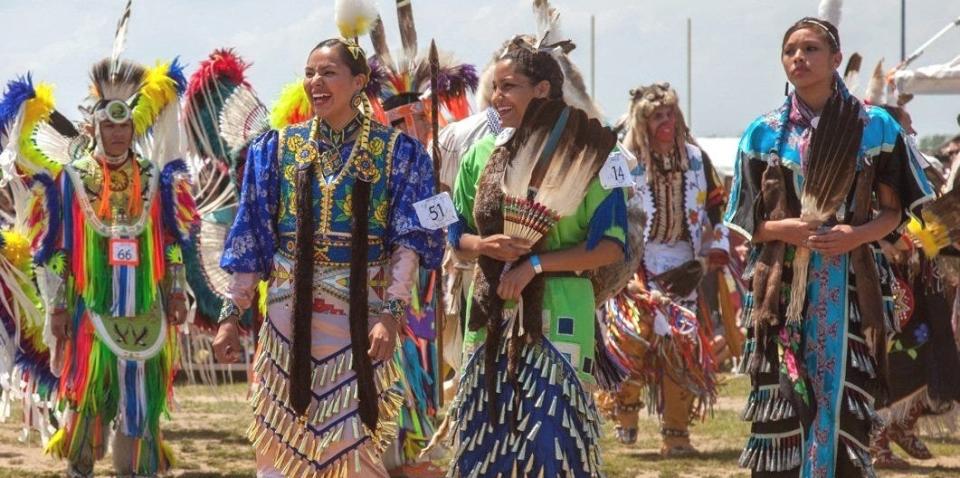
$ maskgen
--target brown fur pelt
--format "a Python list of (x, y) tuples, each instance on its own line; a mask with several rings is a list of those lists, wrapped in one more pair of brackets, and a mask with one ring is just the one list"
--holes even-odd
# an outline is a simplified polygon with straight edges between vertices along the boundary
[[(855, 283), (864, 336), (868, 346), (877, 363), (877, 372), (881, 384), (885, 384), (887, 377), (887, 337), (884, 318), (883, 293), (880, 286), (880, 279), (874, 252), (870, 244), (864, 244), (851, 251), (850, 259), (855, 275)], [(876, 180), (876, 164), (872, 163), (864, 168), (857, 176), (853, 200), (853, 214), (850, 222), (852, 226), (859, 226), (871, 220), (870, 215)]]
[[(779, 324), (780, 300), (786, 244), (781, 241), (771, 241), (762, 245), (762, 249), (756, 264), (752, 281), (752, 291), (754, 295), (753, 309), (751, 313), (753, 324), (760, 328)], [(779, 220), (789, 217), (794, 217), (799, 213), (789, 210), (783, 167), (775, 163), (767, 166), (762, 176), (761, 185), (761, 205), (764, 212), (764, 220)]]
[(590, 271), (585, 274), (592, 282), (597, 306), (601, 305), (623, 289), (641, 266), (643, 255), (644, 238), (643, 234), (646, 221), (646, 215), (639, 201), (628, 202), (628, 229), (627, 233), (628, 241), (628, 256), (624, 261), (615, 263)]

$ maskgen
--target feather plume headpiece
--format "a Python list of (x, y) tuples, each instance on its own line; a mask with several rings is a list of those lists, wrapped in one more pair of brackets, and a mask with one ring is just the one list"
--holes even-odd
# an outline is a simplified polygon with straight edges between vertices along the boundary
[(203, 157), (230, 163), (246, 144), (269, 127), (266, 108), (259, 100), (246, 78), (245, 73), (249, 65), (231, 49), (217, 49), (211, 53), (207, 59), (201, 62), (197, 71), (191, 76), (185, 96), (183, 121), (188, 141), (188, 151)]
[[(413, 15), (411, 1), (396, 2), (402, 49), (396, 57), (390, 52), (383, 23), (379, 18), (369, 36), (375, 49), (369, 60), (371, 70), (378, 73), (372, 75), (368, 92), (376, 91), (377, 95), (371, 97), (377, 99), (386, 113), (388, 121), (406, 120), (410, 112), (402, 109), (409, 104), (420, 113), (427, 113), (431, 109), (421, 103), (428, 99), (431, 82), (430, 65), (427, 53), (419, 54), (416, 27)], [(476, 68), (472, 65), (460, 63), (449, 53), (440, 53), (439, 58), (439, 71), (437, 85), (437, 98), (452, 120), (460, 120), (470, 115), (468, 95), (477, 90), (479, 79)]]
[(838, 28), (842, 17), (843, 0), (821, 0), (821, 1), (818, 7), (818, 17), (829, 22)]
[(377, 8), (375, 4), (372, 0), (336, 0), (334, 8), (335, 20), (336, 24), (341, 35), (344, 39), (354, 39), (369, 32), (377, 20)]
[(494, 52), (492, 59), (480, 76), (480, 84), (476, 96), (479, 108), (484, 109), (490, 106), (492, 98), (493, 71), (496, 63), (508, 49), (522, 43), (528, 48), (545, 50), (550, 52), (558, 63), (564, 75), (563, 94), (566, 103), (587, 113), (589, 117), (601, 119), (603, 115), (599, 107), (593, 100), (588, 92), (582, 74), (570, 58), (570, 54), (575, 48), (575, 44), (564, 37), (561, 27), (559, 11), (550, 4), (549, 0), (533, 0), (532, 6), (537, 25), (537, 35), (521, 34), (513, 37)]

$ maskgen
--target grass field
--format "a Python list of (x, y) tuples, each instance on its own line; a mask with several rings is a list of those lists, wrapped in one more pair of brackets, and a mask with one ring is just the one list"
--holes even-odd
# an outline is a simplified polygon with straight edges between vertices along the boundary
[[(243, 435), (250, 418), (244, 384), (213, 388), (201, 385), (182, 386), (177, 389), (177, 409), (171, 422), (164, 422), (165, 433), (175, 449), (178, 462), (172, 474), (183, 477), (249, 477), (254, 475), (253, 452)], [(692, 430), (694, 443), (702, 452), (699, 457), (680, 459), (663, 459), (658, 456), (659, 440), (656, 422), (650, 418), (642, 421), (638, 444), (629, 446), (620, 445), (612, 437), (612, 425), (606, 424), (607, 433), (602, 445), (608, 478), (747, 477), (748, 473), (737, 468), (736, 462), (747, 433), (747, 425), (739, 420), (739, 411), (747, 391), (746, 378), (727, 376), (715, 414), (705, 422), (696, 424)], [(63, 477), (64, 465), (42, 454), (36, 433), (27, 444), (18, 441), (20, 413), (17, 409), (8, 422), (0, 424), (0, 478)], [(912, 462), (917, 466), (909, 473), (880, 473), (884, 477), (921, 476), (943, 478), (960, 476), (960, 434), (925, 439), (937, 458), (926, 462)], [(111, 470), (109, 457), (97, 466), (97, 476), (110, 476)]]

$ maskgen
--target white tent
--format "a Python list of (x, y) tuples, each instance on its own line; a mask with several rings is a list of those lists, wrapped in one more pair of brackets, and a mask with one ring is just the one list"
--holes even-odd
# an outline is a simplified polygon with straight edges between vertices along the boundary
[(912, 70), (899, 70), (894, 75), (894, 81), (899, 94), (931, 94), (935, 95), (952, 94), (960, 94), (960, 55), (948, 63), (923, 67)]
[(722, 176), (728, 177), (733, 175), (734, 171), (734, 167), (740, 139), (736, 137), (697, 137), (696, 141), (707, 154), (718, 173)]

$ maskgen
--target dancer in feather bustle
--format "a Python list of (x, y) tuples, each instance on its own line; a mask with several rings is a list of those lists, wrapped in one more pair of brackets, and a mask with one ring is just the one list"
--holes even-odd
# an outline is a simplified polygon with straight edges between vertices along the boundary
[(36, 142), (54, 170), (62, 166), (55, 179), (62, 203), (51, 228), (56, 238), (56, 248), (38, 270), (38, 280), (49, 315), (49, 327), (56, 341), (53, 369), (60, 373), (60, 399), (68, 406), (63, 425), (47, 446), (48, 453), (69, 459), (69, 476), (91, 476), (95, 460), (105, 455), (107, 434), (116, 418), (112, 448), (115, 472), (121, 476), (152, 476), (169, 468), (172, 458), (159, 427), (160, 416), (168, 413), (177, 351), (177, 326), (186, 318), (186, 298), (181, 252), (196, 220), (188, 174), (179, 153), (178, 99), (186, 83), (177, 61), (149, 69), (118, 58), (116, 54), (96, 64), (91, 73), (94, 95), (87, 120), (88, 136), (61, 133), (62, 128), (38, 128)]
[[(464, 341), (468, 359), (450, 414), (456, 449), (450, 476), (601, 476), (599, 452), (599, 420), (592, 400), (583, 385), (593, 383), (595, 360), (593, 289), (589, 278), (576, 276), (573, 271), (591, 270), (623, 259), (626, 242), (626, 207), (623, 189), (604, 189), (595, 177), (615, 142), (614, 134), (582, 111), (566, 105), (563, 92), (565, 78), (554, 56), (573, 47), (569, 42), (530, 44), (518, 38), (498, 60), (493, 80), (493, 102), (507, 130), (496, 139), (491, 135), (476, 143), (462, 160), (454, 191), (459, 224), (451, 227), (450, 238), (458, 253), (478, 258), (477, 274), (467, 311), (469, 331)], [(557, 211), (555, 219), (520, 217), (535, 211)], [(537, 198), (534, 206), (516, 208), (532, 197)], [(521, 233), (531, 227), (541, 227), (537, 233)]]
[[(406, 134), (373, 121), (363, 93), (370, 74), (364, 51), (352, 40), (331, 39), (320, 43), (308, 55), (302, 88), (311, 102), (313, 117), (304, 122), (269, 131), (254, 141), (248, 152), (237, 217), (228, 235), (221, 265), (232, 274), (231, 304), (242, 310), (251, 307), (257, 280), (268, 280), (266, 317), (260, 335), (253, 423), (248, 433), (256, 451), (258, 476), (370, 477), (387, 475), (381, 455), (397, 430), (395, 421), (403, 399), (392, 386), (400, 375), (393, 358), (418, 265), (438, 267), (442, 253), (442, 234), (420, 225), (413, 204), (433, 196), (433, 166), (422, 145)], [(221, 322), (214, 348), (220, 360), (237, 360), (240, 352), (235, 313)]]
[(897, 227), (907, 211), (931, 197), (932, 190), (917, 162), (906, 153), (901, 127), (881, 108), (865, 106), (850, 95), (836, 71), (842, 60), (838, 30), (829, 21), (807, 17), (793, 24), (783, 36), (781, 61), (788, 79), (795, 88), (780, 108), (753, 121), (741, 140), (725, 223), (751, 240), (752, 247), (746, 275), (751, 287), (745, 306), (749, 335), (742, 360), (753, 386), (743, 416), (752, 423), (751, 435), (739, 462), (756, 476), (875, 476), (869, 451), (869, 434), (877, 422), (873, 402), (885, 379), (885, 340), (891, 323), (890, 270), (875, 243)]
[[(606, 328), (604, 335), (608, 351), (630, 373), (611, 400), (598, 400), (612, 405), (609, 413), (616, 419), (618, 439), (624, 443), (635, 443), (643, 387), (649, 388), (650, 409), (661, 414), (662, 455), (675, 456), (697, 452), (690, 443), (688, 427), (691, 419), (700, 418), (716, 398), (715, 367), (709, 341), (696, 317), (683, 317), (676, 307), (660, 307), (661, 297), (668, 297), (695, 314), (697, 310), (697, 289), (709, 256), (709, 266), (723, 266), (728, 258), (727, 229), (719, 224), (724, 197), (722, 186), (708, 158), (696, 145), (683, 120), (676, 93), (668, 84), (654, 84), (633, 90), (623, 152), (616, 152), (632, 169), (635, 188), (632, 200), (638, 202), (645, 212), (643, 264), (637, 275), (620, 294), (607, 302), (603, 308)], [(692, 264), (698, 272), (677, 279), (676, 287), (686, 289), (680, 294), (651, 279), (682, 270)]]
[(36, 281), (35, 267), (49, 259), (54, 237), (49, 228), (56, 225), (50, 216), (59, 210), (59, 196), (49, 173), (36, 169), (42, 161), (32, 162), (40, 152), (32, 146), (33, 132), (38, 125), (47, 121), (55, 113), (51, 85), (43, 83), (34, 84), (31, 75), (27, 74), (8, 83), (0, 104), (0, 202), (0, 378), (0, 421), (9, 420), (13, 402), (18, 401), (23, 408), (20, 442), (28, 443), (34, 430), (39, 432), (42, 445), (47, 445), (61, 416), (57, 410), (58, 378), (50, 363), (50, 347), (54, 344), (44, 321), (47, 308), (43, 302)]
[[(198, 183), (196, 202), (201, 221), (190, 248), (184, 250), (184, 260), (187, 279), (197, 307), (191, 325), (205, 333), (192, 334), (192, 342), (209, 340), (208, 334), (215, 329), (228, 291), (229, 275), (219, 267), (219, 263), (227, 231), (236, 213), (244, 162), (248, 146), (255, 138), (269, 129), (268, 111), (258, 98), (248, 80), (246, 71), (249, 65), (231, 49), (216, 49), (201, 63), (190, 78), (184, 98), (183, 125)], [(245, 328), (253, 330), (255, 319), (252, 309), (241, 319)], [(210, 366), (214, 357), (208, 357)]]
[[(891, 336), (888, 356), (889, 368), (889, 394), (877, 404), (878, 412), (884, 419), (884, 426), (871, 438), (871, 449), (876, 469), (909, 469), (910, 463), (894, 454), (889, 444), (895, 443), (914, 459), (926, 460), (934, 457), (920, 438), (917, 429), (921, 419), (933, 429), (951, 429), (957, 426), (957, 402), (960, 398), (960, 360), (952, 324), (954, 299), (956, 295), (956, 278), (949, 277), (949, 262), (957, 263), (957, 249), (950, 247), (940, 251), (936, 257), (928, 257), (923, 248), (916, 245), (910, 234), (896, 230), (878, 243), (892, 267), (894, 278), (894, 302), (897, 332)], [(884, 79), (882, 64), (878, 64), (866, 92), (865, 103), (883, 107), (900, 125), (907, 135), (905, 144), (909, 155), (915, 158), (940, 197), (952, 188), (946, 182), (943, 172), (926, 160), (917, 147), (912, 119), (906, 108), (911, 96), (898, 94), (892, 83)]]

